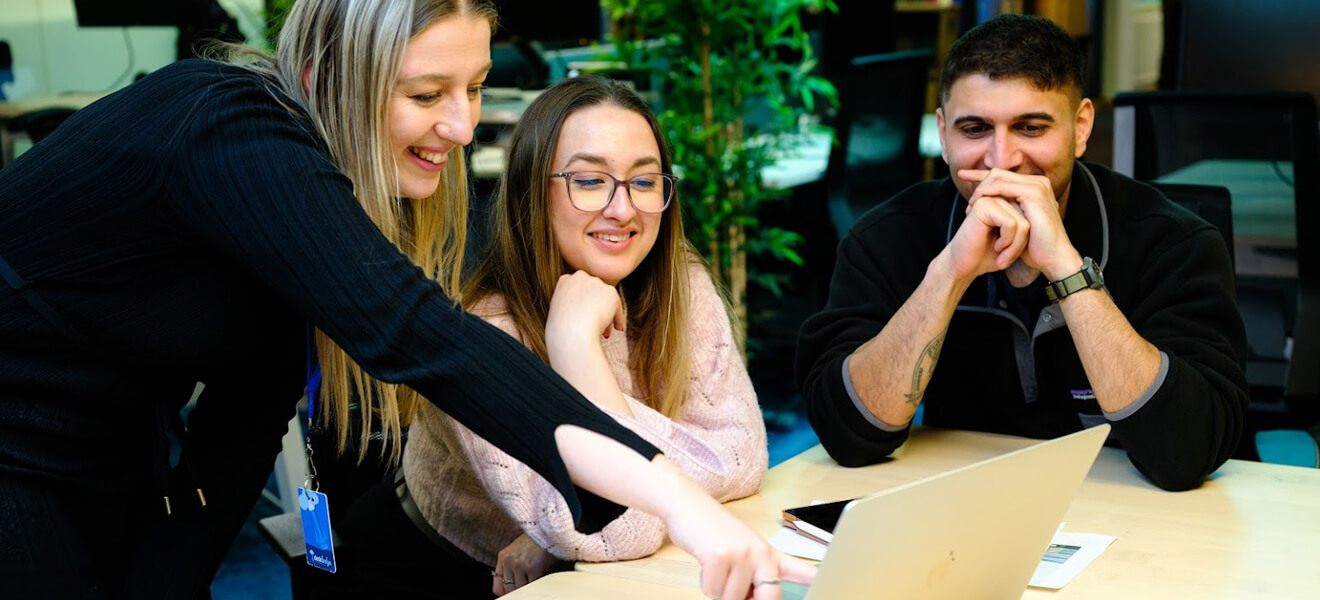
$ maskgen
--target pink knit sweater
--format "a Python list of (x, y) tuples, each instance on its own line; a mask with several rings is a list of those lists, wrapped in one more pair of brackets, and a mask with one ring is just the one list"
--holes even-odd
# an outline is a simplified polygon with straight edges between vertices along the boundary
[[(474, 558), (494, 566), (498, 552), (524, 532), (540, 546), (563, 560), (610, 561), (638, 558), (656, 551), (664, 540), (663, 523), (652, 515), (630, 509), (595, 535), (577, 533), (562, 497), (539, 475), (471, 432), (428, 403), (424, 403), (410, 429), (403, 464), (409, 489), (425, 518), (441, 535)], [(766, 434), (755, 392), (734, 342), (725, 309), (707, 273), (698, 266), (690, 269), (691, 309), (690, 333), (693, 358), (690, 392), (676, 420), (670, 420), (638, 400), (628, 363), (629, 345), (623, 335), (613, 335), (603, 341), (604, 351), (634, 416), (628, 417), (607, 410), (614, 418), (660, 448), (665, 455), (721, 503), (757, 492), (768, 464)], [(472, 311), (521, 340), (498, 297), (475, 306)]]

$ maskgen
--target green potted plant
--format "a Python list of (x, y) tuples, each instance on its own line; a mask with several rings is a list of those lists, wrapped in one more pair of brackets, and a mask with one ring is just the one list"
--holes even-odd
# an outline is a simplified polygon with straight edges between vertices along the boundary
[(268, 49), (273, 49), (275, 45), (279, 32), (288, 13), (295, 1), (296, 0), (265, 0), (266, 29), (265, 34)]
[[(812, 73), (816, 62), (802, 18), (807, 11), (838, 10), (831, 0), (601, 0), (611, 19), (615, 58), (635, 69), (648, 69), (658, 92), (659, 119), (674, 149), (675, 163), (681, 170), (680, 192), (691, 221), (688, 229), (695, 244), (711, 264), (719, 281), (728, 289), (735, 316), (747, 326), (747, 284), (762, 285), (777, 294), (787, 274), (781, 270), (763, 271), (749, 267), (748, 255), (770, 254), (782, 263), (803, 264), (795, 248), (802, 236), (780, 227), (762, 227), (757, 215), (766, 202), (783, 198), (789, 191), (763, 185), (762, 169), (801, 142), (801, 117), (812, 113), (820, 99), (835, 102), (834, 86)], [(758, 114), (756, 132), (748, 126), (748, 115)]]

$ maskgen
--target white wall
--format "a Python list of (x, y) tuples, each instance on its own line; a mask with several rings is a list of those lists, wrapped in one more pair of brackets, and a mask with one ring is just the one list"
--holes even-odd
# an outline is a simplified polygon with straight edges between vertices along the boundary
[[(3, 91), (8, 100), (58, 95), (66, 93), (111, 90), (131, 83), (136, 73), (153, 71), (173, 61), (176, 54), (177, 29), (171, 27), (81, 28), (77, 26), (73, 0), (0, 0), (0, 38), (9, 41), (14, 58), (14, 81), (4, 85)], [(263, 0), (221, 0), (221, 4), (240, 22), (240, 28), (249, 39), (259, 41)]]
[(1105, 4), (1104, 55), (1101, 96), (1108, 99), (1118, 92), (1142, 89), (1152, 89), (1158, 84), (1161, 58), (1163, 47), (1163, 24), (1162, 3), (1158, 0), (1110, 0)]

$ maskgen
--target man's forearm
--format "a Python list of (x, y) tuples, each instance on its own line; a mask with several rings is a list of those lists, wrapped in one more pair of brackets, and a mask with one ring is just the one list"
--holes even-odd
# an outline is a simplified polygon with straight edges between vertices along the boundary
[(1127, 407), (1144, 394), (1155, 381), (1161, 362), (1159, 351), (1136, 332), (1105, 291), (1098, 289), (1089, 289), (1072, 294), (1060, 301), (1060, 306), (1087, 376), (1101, 408), (1107, 412), (1117, 412)]
[(930, 265), (920, 285), (878, 334), (854, 352), (848, 364), (848, 376), (854, 389), (868, 410), (882, 422), (898, 427), (910, 422), (923, 396), (938, 359), (949, 323), (959, 300), (971, 281), (958, 281), (945, 266), (946, 253), (942, 253)]

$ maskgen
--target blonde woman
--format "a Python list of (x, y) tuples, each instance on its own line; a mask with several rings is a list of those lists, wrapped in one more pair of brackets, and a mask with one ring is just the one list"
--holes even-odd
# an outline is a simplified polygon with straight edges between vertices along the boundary
[[(598, 77), (568, 79), (542, 93), (527, 109), (512, 137), (507, 171), (499, 189), (490, 235), (491, 245), (463, 293), (469, 309), (525, 344), (593, 403), (655, 445), (715, 499), (722, 502), (752, 494), (758, 489), (767, 465), (765, 429), (756, 396), (736, 346), (727, 309), (702, 262), (684, 236), (669, 152), (650, 108), (625, 85)], [(439, 547), (462, 552), (448, 564), (468, 566), (462, 580), (486, 585), (486, 597), (507, 593), (558, 567), (558, 559), (596, 561), (634, 559), (654, 552), (664, 539), (665, 525), (656, 517), (632, 509), (590, 536), (575, 529), (559, 497), (536, 472), (434, 407), (423, 407), (409, 434), (399, 497)]]
[[(292, 8), (273, 57), (174, 63), (77, 113), (57, 131), (0, 172), (0, 468), (0, 580), (14, 597), (194, 597), (204, 595), (217, 566), (260, 492), (315, 355), (325, 373), (320, 415), (345, 433), (346, 397), (357, 395), (394, 436), (423, 397), (536, 470), (562, 497), (575, 525), (587, 530), (623, 510), (575, 487), (659, 515), (703, 565), (702, 589), (710, 596), (745, 598), (755, 580), (780, 578), (781, 557), (640, 437), (618, 425), (505, 333), (456, 309), (453, 296), (463, 240), (466, 185), (461, 147), (470, 142), (490, 61), (489, 41), (496, 16), (486, 0), (301, 0)], [(206, 386), (185, 428), (178, 415), (198, 381)], [(169, 432), (182, 441), (181, 460), (171, 465)], [(798, 563), (786, 562), (784, 577), (811, 577)], [(778, 597), (761, 585), (758, 597)]]

